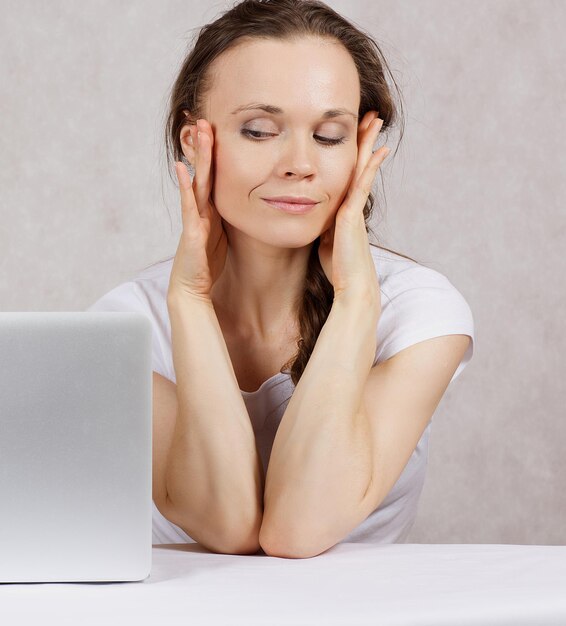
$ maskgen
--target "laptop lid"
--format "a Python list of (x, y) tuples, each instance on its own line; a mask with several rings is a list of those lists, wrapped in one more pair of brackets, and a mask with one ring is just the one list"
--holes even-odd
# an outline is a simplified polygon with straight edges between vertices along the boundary
[(152, 403), (151, 322), (139, 312), (1, 312), (0, 317), (0, 582), (136, 581), (148, 577), (151, 568), (152, 456)]

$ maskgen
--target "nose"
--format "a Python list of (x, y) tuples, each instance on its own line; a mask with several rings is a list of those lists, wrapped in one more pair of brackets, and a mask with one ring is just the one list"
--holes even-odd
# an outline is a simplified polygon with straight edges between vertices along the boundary
[(311, 175), (317, 170), (315, 165), (316, 159), (315, 148), (312, 137), (308, 137), (305, 133), (296, 132), (290, 134), (285, 138), (278, 163), (278, 174), (283, 177), (288, 178), (296, 177), (303, 178)]

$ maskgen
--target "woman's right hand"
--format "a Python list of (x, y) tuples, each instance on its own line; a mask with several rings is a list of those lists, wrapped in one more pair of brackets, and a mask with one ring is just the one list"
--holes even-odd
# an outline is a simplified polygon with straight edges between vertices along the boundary
[[(226, 233), (223, 227), (222, 220), (210, 197), (212, 188), (212, 160), (213, 134), (212, 127), (204, 120), (200, 120), (190, 127), (194, 153), (194, 160), (190, 158), (190, 162), (195, 164), (195, 174), (193, 182), (185, 165), (181, 162), (174, 162), (180, 191), (183, 228), (171, 271), (168, 293), (168, 298), (174, 294), (184, 294), (210, 301), (212, 286), (224, 270), (228, 244)], [(200, 129), (200, 138), (196, 135)]]

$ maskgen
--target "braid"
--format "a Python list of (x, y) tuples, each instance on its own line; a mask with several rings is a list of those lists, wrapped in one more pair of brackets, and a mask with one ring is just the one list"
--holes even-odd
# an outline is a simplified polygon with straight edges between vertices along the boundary
[[(313, 244), (309, 257), (302, 300), (298, 305), (297, 312), (299, 323), (300, 337), (297, 343), (298, 349), (291, 366), (290, 373), (294, 386), (298, 383), (307, 365), (321, 330), (329, 315), (332, 306), (334, 295), (333, 286), (328, 280), (318, 258), (319, 237)], [(289, 367), (287, 362), (284, 367)]]

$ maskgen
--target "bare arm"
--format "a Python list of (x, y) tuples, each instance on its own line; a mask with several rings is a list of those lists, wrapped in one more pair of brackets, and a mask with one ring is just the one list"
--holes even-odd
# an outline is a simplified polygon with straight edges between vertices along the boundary
[(167, 493), (164, 507), (168, 518), (182, 528), (197, 541), (213, 551), (231, 553), (255, 553), (260, 549), (259, 534), (262, 519), (264, 477), (252, 427), (235, 375), (223, 335), (212, 303), (175, 292), (168, 295), (168, 306), (171, 323), (173, 360), (177, 382), (178, 410), (173, 439), (166, 467), (165, 480)]
[(321, 520), (332, 520), (332, 528), (343, 525), (343, 536), (350, 530), (351, 510), (357, 510), (368, 488), (372, 470), (372, 442), (367, 418), (362, 405), (364, 385), (372, 365), (377, 341), (376, 330), (379, 312), (373, 309), (370, 302), (362, 301), (351, 306), (335, 302), (319, 336), (309, 361), (283, 416), (274, 441), (267, 472), (264, 498), (265, 508), (260, 538), (261, 545), (266, 553), (275, 556), (307, 552), (313, 537), (319, 537), (325, 531)]

